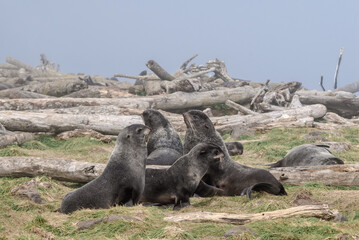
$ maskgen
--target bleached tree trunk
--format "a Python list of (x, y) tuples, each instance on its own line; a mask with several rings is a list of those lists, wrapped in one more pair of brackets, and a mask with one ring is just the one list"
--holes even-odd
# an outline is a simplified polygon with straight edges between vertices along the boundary
[[(37, 157), (0, 157), (0, 177), (11, 176), (16, 177), (33, 176), (46, 175), (53, 178), (66, 181), (75, 182), (87, 182), (99, 176), (103, 171), (106, 165), (106, 164), (93, 163), (62, 159), (45, 159)], [(293, 167), (286, 167), (270, 169), (269, 172), (274, 175), (277, 179), (283, 183), (291, 185), (299, 185), (311, 182), (322, 183), (320, 184), (331, 186), (344, 186), (359, 187), (359, 164), (345, 164), (343, 165), (307, 166)], [(146, 166), (149, 168), (153, 168), (155, 166)]]
[(359, 98), (349, 98), (330, 96), (326, 96), (304, 95), (300, 95), (300, 102), (304, 104), (322, 104), (326, 106), (328, 110), (328, 111), (336, 113), (344, 117), (350, 118), (353, 116), (358, 116), (359, 114)]
[[(6, 129), (13, 131), (42, 132), (46, 132), (59, 133), (64, 131), (68, 131), (76, 129), (91, 129), (104, 134), (116, 135), (124, 128), (129, 125), (136, 123), (142, 123), (142, 119), (139, 115), (133, 116), (123, 116), (99, 114), (62, 114), (39, 112), (1, 111), (0, 114), (0, 121)], [(282, 122), (295, 121), (308, 117), (317, 118), (323, 117), (326, 113), (326, 108), (322, 105), (318, 104), (295, 109), (271, 112), (262, 114), (242, 116), (235, 115), (229, 116), (215, 117), (211, 118), (214, 125), (221, 134), (229, 133), (237, 126), (243, 126), (255, 128), (278, 122)], [(186, 130), (182, 115), (175, 115), (168, 118), (177, 131), (182, 132)]]
[(305, 183), (312, 182), (320, 183), (325, 185), (334, 186), (359, 186), (359, 164), (346, 164), (342, 165), (337, 165), (315, 166), (286, 167), (276, 168), (271, 169), (270, 172), (280, 181), (285, 184), (296, 185), (300, 185)]
[(193, 93), (178, 92), (171, 94), (162, 95), (147, 97), (121, 98), (115, 99), (108, 99), (88, 98), (84, 99), (74, 98), (39, 99), (32, 99), (24, 100), (20, 99), (16, 100), (8, 100), (0, 99), (0, 110), (30, 110), (52, 108), (65, 108), (77, 106), (88, 106), (111, 105), (115, 105), (119, 107), (137, 108), (142, 109), (152, 108), (166, 110), (176, 110), (187, 109), (205, 106), (210, 106), (224, 103), (227, 99), (243, 104), (249, 102), (254, 95), (256, 91), (254, 88), (246, 86), (247, 87), (242, 87), (230, 89), (201, 92), (191, 92)]
[(222, 223), (242, 225), (257, 221), (270, 220), (281, 218), (306, 217), (314, 217), (323, 219), (328, 220), (334, 219), (339, 213), (337, 209), (331, 209), (325, 204), (321, 205), (307, 205), (278, 210), (258, 213), (250, 214), (240, 214), (226, 213), (204, 212), (193, 212), (174, 214), (173, 216), (165, 217), (164, 220), (171, 222), (207, 222)]
[(359, 92), (359, 81), (352, 83), (342, 87), (336, 89), (333, 91), (344, 91), (348, 92), (353, 93)]

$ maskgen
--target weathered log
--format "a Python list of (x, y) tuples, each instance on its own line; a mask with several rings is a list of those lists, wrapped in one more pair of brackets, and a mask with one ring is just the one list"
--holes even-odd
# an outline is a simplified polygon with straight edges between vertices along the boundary
[[(10, 176), (17, 177), (46, 175), (53, 178), (66, 181), (77, 182), (87, 182), (99, 176), (102, 172), (106, 165), (97, 163), (81, 162), (72, 160), (58, 159), (44, 159), (36, 157), (0, 157), (0, 177)], [(321, 183), (322, 184), (332, 186), (359, 186), (359, 164), (347, 164), (343, 165), (309, 166), (273, 168), (270, 171), (277, 179), (283, 183), (293, 185), (299, 185), (311, 182)], [(149, 168), (154, 166), (146, 166)]]
[(71, 93), (62, 97), (67, 98), (113, 98), (126, 97), (130, 97), (134, 95), (128, 92), (128, 90), (123, 90), (122, 88), (114, 86), (109, 87), (97, 86), (89, 86), (88, 88), (82, 89), (78, 91)]
[(304, 104), (322, 104), (326, 106), (328, 110), (328, 111), (336, 113), (343, 117), (350, 118), (353, 116), (358, 116), (359, 114), (359, 98), (348, 98), (331, 96), (327, 96), (305, 95), (300, 95), (300, 102)]
[(13, 131), (40, 132), (59, 133), (76, 129), (91, 129), (104, 134), (116, 135), (127, 126), (136, 123), (142, 123), (142, 120), (140, 116), (127, 116), (105, 115), (64, 114), (51, 114), (30, 112), (10, 111), (2, 111), (0, 117), (0, 121), (7, 130)]
[[(32, 112), (8, 111), (2, 111), (0, 115), (0, 121), (6, 129), (13, 131), (42, 132), (46, 132), (59, 133), (64, 131), (68, 131), (76, 129), (91, 129), (104, 134), (117, 135), (122, 129), (131, 124), (136, 123), (142, 123), (141, 116), (123, 116), (99, 114), (64, 114)], [(223, 134), (232, 132), (234, 127), (243, 126), (250, 128), (260, 128), (267, 124), (272, 124), (276, 122), (280, 122), (297, 121), (306, 117), (319, 118), (324, 116), (326, 112), (325, 106), (318, 104), (300, 108), (255, 115), (240, 116), (234, 115), (230, 116), (214, 117), (211, 119), (218, 131)], [(185, 125), (182, 116), (172, 116), (169, 119), (177, 131), (181, 132), (185, 130)]]
[(199, 55), (197, 54), (196, 54), (187, 60), (180, 66), (179, 71), (180, 72), (185, 72), (186, 69), (188, 64), (195, 58)]
[(47, 98), (51, 98), (51, 96), (46, 95), (32, 92), (21, 90), (18, 88), (13, 88), (11, 89), (7, 89), (0, 91), (0, 98), (5, 99), (32, 99)]
[(146, 64), (146, 66), (150, 69), (162, 80), (166, 80), (170, 81), (175, 79), (175, 77), (170, 74), (160, 66), (157, 62), (153, 60), (149, 60)]
[(99, 176), (103, 171), (106, 165), (97, 163), (83, 162), (76, 161), (63, 159), (44, 159), (37, 157), (0, 157), (0, 177), (33, 177), (43, 175), (45, 175), (58, 180), (76, 182), (81, 182), (85, 183), (90, 181)]
[(18, 67), (12, 64), (0, 64), (0, 69), (5, 69), (18, 70)]
[(359, 186), (359, 164), (346, 164), (342, 165), (336, 165), (314, 166), (287, 167), (275, 168), (271, 169), (270, 171), (277, 179), (283, 183), (293, 185), (299, 185), (304, 184), (310, 182), (314, 182), (326, 185), (333, 186)]
[(344, 50), (345, 49), (341, 48), (340, 51), (338, 62), (337, 64), (335, 73), (334, 78), (334, 89), (337, 89), (337, 79), (339, 70), (342, 57)]
[(269, 78), (265, 83), (261, 89), (259, 89), (255, 96), (253, 98), (250, 104), (250, 109), (253, 110), (258, 110), (257, 104), (263, 102), (263, 98), (268, 91), (269, 89), (268, 85), (270, 81)]
[(237, 127), (260, 128), (268, 124), (279, 122), (288, 122), (288, 120), (293, 121), (300, 121), (300, 119), (311, 117), (315, 119), (323, 117), (327, 111), (325, 106), (320, 104), (311, 105), (305, 106), (301, 108), (289, 109), (281, 111), (276, 111), (254, 115), (237, 116), (236, 118), (227, 116), (228, 117), (220, 117), (210, 118), (216, 127), (217, 131), (223, 134), (232, 132), (233, 129)]
[(14, 143), (18, 143), (18, 145), (22, 145), (25, 142), (30, 141), (34, 139), (34, 135), (30, 133), (24, 132), (18, 132), (12, 133), (8, 132), (10, 133), (3, 135), (4, 134), (0, 134), (0, 149), (10, 145)]
[(114, 77), (118, 77), (131, 79), (148, 80), (160, 80), (157, 76), (153, 74), (142, 76), (137, 76), (122, 74), (114, 74)]
[(166, 110), (176, 110), (187, 109), (224, 103), (227, 99), (243, 104), (248, 103), (254, 95), (256, 90), (251, 87), (245, 86), (244, 87), (204, 92), (191, 92), (193, 93), (177, 92), (172, 94), (147, 97), (121, 98), (115, 99), (108, 99), (88, 98), (84, 99), (78, 98), (67, 98), (45, 99), (30, 99), (26, 100), (20, 99), (12, 99), (8, 100), (0, 99), (0, 110), (30, 110), (52, 108), (65, 108), (77, 106), (87, 106), (114, 105), (119, 107), (136, 108), (143, 109), (152, 108)]
[(344, 91), (348, 92), (353, 93), (359, 92), (359, 81), (352, 83), (336, 89), (333, 91)]
[(31, 66), (21, 62), (21, 61), (15, 59), (10, 57), (6, 57), (6, 62), (10, 64), (14, 65), (19, 68), (23, 68), (31, 73), (35, 73), (36, 74), (41, 75), (41, 71), (38, 70)]
[(322, 205), (307, 205), (278, 210), (258, 213), (250, 214), (240, 214), (224, 213), (202, 212), (192, 212), (176, 214), (172, 216), (163, 218), (164, 220), (172, 222), (211, 222), (233, 224), (241, 225), (246, 224), (257, 221), (270, 220), (281, 218), (306, 217), (314, 217), (322, 219), (329, 220), (333, 219), (340, 213), (335, 209), (331, 209), (325, 204)]
[(258, 113), (251, 110), (245, 107), (230, 100), (228, 100), (225, 102), (225, 106), (226, 105), (240, 112), (245, 115), (253, 115), (258, 114)]
[(28, 85), (20, 88), (22, 90), (33, 92), (46, 95), (52, 96), (59, 97), (87, 88), (88, 86), (84, 81), (78, 80), (59, 80), (61, 81), (48, 82)]

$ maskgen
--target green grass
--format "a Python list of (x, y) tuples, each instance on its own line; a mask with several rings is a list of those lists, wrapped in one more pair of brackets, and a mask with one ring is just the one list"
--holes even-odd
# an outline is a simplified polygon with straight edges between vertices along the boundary
[[(46, 204), (35, 204), (24, 198), (12, 195), (11, 190), (15, 187), (30, 180), (26, 177), (18, 178), (4, 177), (0, 179), (0, 239), (40, 239), (50, 236), (54, 239), (223, 239), (223, 235), (236, 225), (214, 223), (196, 223), (190, 222), (174, 223), (164, 221), (164, 217), (175, 214), (171, 207), (165, 208), (137, 206), (131, 207), (117, 206), (109, 209), (87, 210), (77, 211), (70, 215), (65, 215), (55, 211), (60, 207), (62, 197), (68, 192), (81, 186), (82, 184), (58, 181), (44, 176), (36, 177), (38, 182), (47, 183), (46, 187), (37, 187)], [(201, 211), (239, 213), (257, 213), (289, 208), (297, 197), (303, 195), (309, 196), (314, 203), (327, 204), (332, 208), (337, 209), (348, 217), (348, 222), (340, 222), (326, 221), (315, 218), (294, 218), (270, 220), (255, 222), (246, 225), (257, 235), (255, 236), (248, 232), (233, 236), (227, 239), (335, 239), (355, 236), (359, 237), (359, 187), (339, 187), (327, 186), (316, 183), (307, 183), (300, 186), (285, 185), (288, 196), (275, 196), (264, 193), (253, 193), (253, 199), (249, 200), (242, 196), (203, 198), (191, 198), (191, 207), (181, 210), (181, 212), (197, 212)], [(106, 163), (114, 147), (114, 142), (107, 144), (87, 138), (76, 138), (64, 141), (59, 141), (50, 136), (42, 135), (32, 141), (25, 143), (21, 146), (15, 144), (0, 150), (0, 156), (34, 156), (60, 158)], [(292, 147), (306, 143), (313, 143), (302, 138), (309, 132), (315, 130), (310, 128), (301, 128), (297, 129), (274, 129), (266, 133), (243, 137), (237, 140), (244, 141), (244, 154), (233, 158), (242, 164), (258, 167), (280, 160)], [(333, 154), (343, 159), (347, 163), (358, 163), (359, 128), (336, 130), (341, 135), (331, 134), (324, 135), (330, 141), (348, 142), (351, 146), (350, 150), (340, 154)], [(82, 230), (77, 230), (76, 224), (81, 221), (96, 218), (106, 217), (113, 214), (121, 214), (138, 218), (140, 221), (119, 220), (114, 222), (98, 224), (88, 229)], [(230, 136), (226, 135), (222, 137), (227, 141), (231, 141)]]

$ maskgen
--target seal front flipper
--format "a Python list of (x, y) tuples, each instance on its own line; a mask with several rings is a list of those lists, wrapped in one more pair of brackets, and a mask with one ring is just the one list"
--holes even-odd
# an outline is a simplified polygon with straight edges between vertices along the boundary
[(216, 195), (221, 195), (224, 191), (221, 189), (213, 186), (206, 183), (202, 180), (201, 180), (195, 192), (195, 194), (196, 194), (201, 197), (212, 197)]
[(251, 192), (254, 191), (264, 191), (271, 194), (276, 195), (287, 195), (287, 194), (283, 186), (281, 184), (278, 192), (278, 186), (268, 183), (264, 183), (264, 182), (262, 183), (258, 183), (248, 187), (242, 190), (241, 196), (242, 196), (246, 195), (248, 199), (251, 199)]
[(191, 206), (190, 205), (190, 203), (189, 198), (186, 200), (178, 200), (175, 204), (173, 208), (174, 211), (178, 211), (183, 208)]

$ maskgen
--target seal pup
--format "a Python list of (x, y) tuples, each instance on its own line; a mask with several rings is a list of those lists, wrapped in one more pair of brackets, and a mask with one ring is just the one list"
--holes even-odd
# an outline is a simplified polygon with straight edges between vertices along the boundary
[(268, 164), (269, 168), (281, 167), (304, 166), (327, 165), (345, 164), (342, 160), (332, 155), (330, 151), (328, 150), (329, 146), (325, 145), (319, 145), (305, 144), (303, 145), (297, 146), (292, 149), (286, 154), (284, 158), (273, 164)]
[(240, 142), (236, 141), (232, 141), (234, 142), (225, 142), (226, 147), (230, 156), (241, 155), (243, 154), (243, 146)]
[[(276, 195), (285, 195), (287, 194), (282, 184), (269, 172), (263, 169), (253, 168), (236, 163), (231, 159), (223, 141), (221, 137), (214, 127), (210, 119), (202, 111), (196, 110), (192, 110), (182, 114), (187, 127), (184, 143), (184, 153), (189, 152), (197, 143), (202, 142), (210, 143), (220, 146), (224, 151), (225, 156), (221, 167), (211, 165), (209, 169), (203, 178), (204, 182), (212, 186), (219, 188), (224, 191), (218, 195), (232, 196), (235, 195), (247, 195), (248, 198), (251, 198), (251, 191), (264, 191)], [(201, 195), (201, 193), (196, 192), (196, 194)]]
[(174, 210), (177, 210), (183, 207), (190, 205), (190, 200), (200, 183), (202, 178), (207, 171), (210, 165), (220, 165), (225, 153), (219, 146), (206, 143), (200, 143), (195, 146), (185, 155), (176, 160), (173, 165), (166, 169), (152, 169), (150, 168), (146, 169), (145, 189), (139, 202), (147, 202), (165, 204), (174, 204)]
[(150, 131), (147, 126), (140, 124), (134, 124), (127, 127), (120, 132), (117, 138), (115, 147), (111, 155), (108, 163), (102, 174), (98, 177), (90, 182), (79, 188), (66, 194), (61, 203), (60, 212), (67, 214), (82, 208), (108, 208), (117, 204), (124, 204), (130, 201), (134, 204), (137, 204), (145, 186), (145, 163), (147, 155), (146, 139)]
[(151, 132), (150, 132), (147, 145), (148, 155), (146, 163), (148, 165), (172, 165), (177, 159), (183, 155), (183, 146), (181, 140), (179, 136), (170, 123), (166, 117), (162, 115), (159, 111), (151, 109), (147, 109), (142, 113), (142, 117), (145, 125), (151, 128)]

